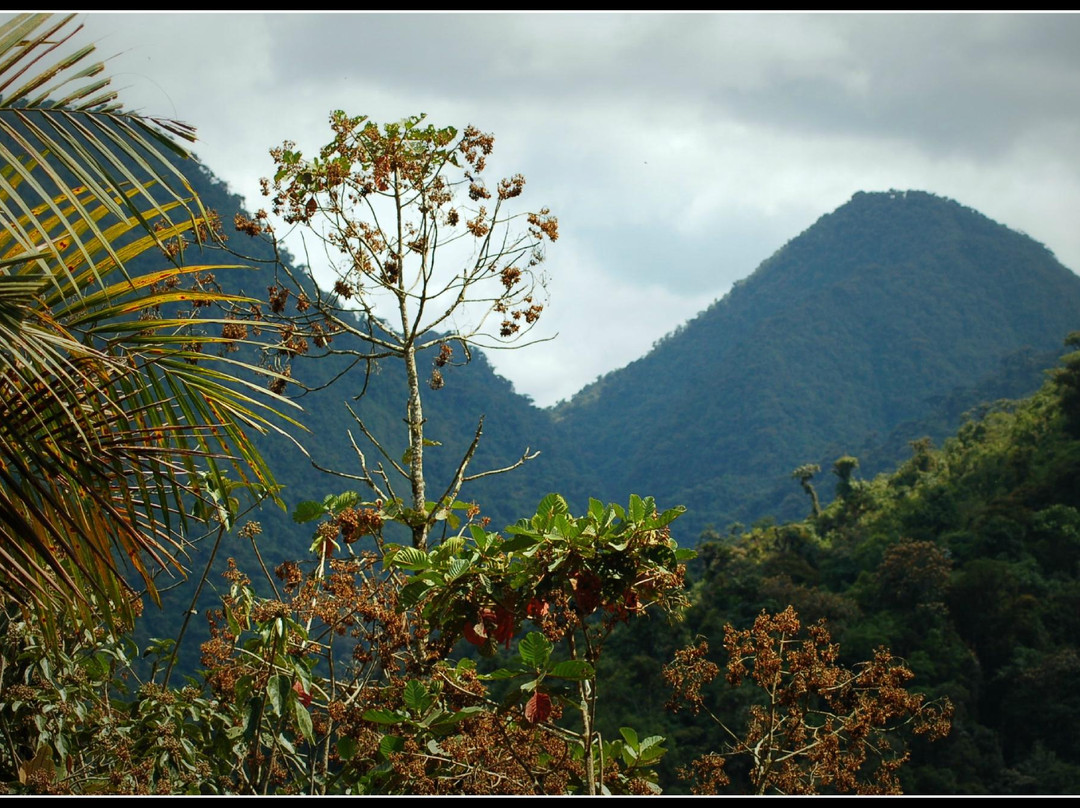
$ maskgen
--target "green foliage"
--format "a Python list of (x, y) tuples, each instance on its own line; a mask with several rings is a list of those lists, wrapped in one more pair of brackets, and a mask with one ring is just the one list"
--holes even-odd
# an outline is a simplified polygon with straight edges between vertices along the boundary
[[(596, 733), (597, 677), (603, 642), (613, 626), (655, 606), (674, 613), (682, 605), (682, 553), (666, 534), (680, 508), (658, 513), (652, 500), (633, 497), (627, 507), (595, 503), (585, 517), (572, 517), (562, 497), (550, 496), (506, 538), (472, 523), (467, 516), (460, 533), (430, 551), (386, 543), (381, 534), (396, 510), (345, 493), (299, 507), (296, 516), (318, 522), (314, 565), (306, 575), (294, 562), (276, 570), (283, 589), (273, 597), (261, 597), (234, 564), (225, 573), (229, 584), (201, 652), (206, 671), (179, 691), (159, 685), (160, 666), (132, 693), (116, 683), (133, 672), (131, 643), (89, 633), (69, 638), (60, 654), (42, 645), (34, 625), (9, 619), (5, 635), (4, 693), (13, 695), (0, 709), (0, 774), (10, 789), (26, 793), (638, 793), (657, 790), (655, 765), (665, 752), (661, 739), (624, 727), (615, 740)], [(496, 643), (517, 651), (503, 666), (482, 674), (470, 658), (449, 659), (460, 639), (493, 652)], [(361, 535), (373, 538), (377, 551), (352, 552)], [(172, 642), (156, 642), (153, 653), (170, 655)], [(488, 691), (488, 682), (504, 691), (498, 702)], [(528, 621), (539, 628), (514, 639)]]
[[(1054, 377), (1038, 394), (1023, 402), (1001, 402), (965, 425), (938, 450), (927, 441), (912, 442), (912, 456), (893, 473), (862, 482), (824, 508), (818, 518), (780, 526), (764, 523), (727, 538), (715, 533), (699, 550), (703, 562), (680, 637), (668, 639), (669, 647), (692, 643), (697, 635), (716, 637), (723, 623), (748, 628), (761, 610), (779, 611), (791, 603), (804, 618), (827, 617), (842, 648), (841, 663), (851, 667), (885, 645), (906, 661), (918, 690), (929, 698), (948, 697), (957, 708), (952, 735), (930, 748), (919, 740), (911, 745), (912, 760), (899, 773), (899, 782), (907, 793), (1046, 793), (1076, 790), (1077, 782), (1066, 780), (1080, 763), (1068, 729), (1076, 719), (1074, 661), (1080, 644), (1080, 563), (1075, 554), (1080, 449), (1060, 400), (1066, 393)], [(674, 781), (674, 769), (731, 741), (723, 732), (711, 733), (676, 715), (652, 719), (649, 728), (668, 737), (672, 748), (661, 770), (662, 782)], [(608, 719), (617, 724), (624, 715), (640, 715), (653, 694), (619, 670), (611, 675), (626, 692)], [(730, 727), (745, 707), (721, 691), (712, 691), (716, 714)], [(617, 632), (608, 643), (613, 658), (630, 658), (638, 639)], [(1046, 783), (1034, 783), (1034, 771), (1046, 771)], [(735, 761), (731, 778), (745, 775)]]

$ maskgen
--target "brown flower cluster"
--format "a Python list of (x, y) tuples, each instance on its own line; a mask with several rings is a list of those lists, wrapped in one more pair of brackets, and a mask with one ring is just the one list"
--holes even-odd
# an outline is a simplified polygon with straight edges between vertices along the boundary
[[(907, 752), (887, 738), (904, 727), (935, 740), (949, 732), (952, 708), (947, 700), (928, 704), (921, 695), (908, 692), (906, 686), (914, 674), (882, 647), (871, 660), (848, 669), (838, 663), (839, 653), (823, 621), (804, 629), (793, 607), (772, 616), (763, 611), (750, 629), (740, 631), (726, 625), (724, 646), (729, 655), (726, 680), (734, 687), (752, 683), (763, 694), (763, 701), (750, 706), (747, 728), (723, 755), (708, 755), (686, 772), (696, 780), (696, 794), (726, 783), (717, 761), (734, 756), (749, 758), (751, 782), (758, 793), (810, 794), (822, 792), (899, 793), (897, 771), (907, 759)], [(665, 669), (665, 679), (676, 689), (675, 701), (684, 701), (696, 712), (704, 707), (700, 686), (716, 676), (716, 667), (705, 661), (706, 644), (678, 652), (675, 661)]]
[(719, 675), (719, 667), (707, 658), (709, 647), (706, 639), (701, 639), (696, 646), (689, 646), (676, 652), (673, 662), (663, 668), (664, 681), (673, 689), (673, 695), (666, 706), (673, 712), (678, 712), (684, 701), (694, 715), (698, 714), (704, 706), (704, 700), (701, 691)]
[(534, 237), (538, 240), (546, 236), (550, 241), (555, 242), (558, 238), (558, 221), (557, 217), (551, 215), (549, 209), (545, 207), (540, 210), (539, 213), (528, 213), (527, 220), (530, 226), (530, 231)]
[(351, 544), (363, 536), (376, 535), (383, 529), (383, 519), (379, 511), (373, 508), (346, 508), (334, 519), (343, 539), (347, 544)]
[(475, 172), (482, 172), (486, 166), (485, 157), (492, 153), (494, 145), (494, 136), (482, 132), (470, 124), (465, 130), (458, 148)]
[(523, 191), (525, 180), (524, 176), (519, 173), (510, 178), (505, 178), (500, 181), (498, 187), (498, 196), (500, 200), (505, 200), (519, 196)]

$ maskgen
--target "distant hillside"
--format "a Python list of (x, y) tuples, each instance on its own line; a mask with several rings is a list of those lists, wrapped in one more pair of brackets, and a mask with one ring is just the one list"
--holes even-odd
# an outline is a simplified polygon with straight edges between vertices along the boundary
[[(602, 484), (598, 495), (616, 499), (631, 490), (654, 495), (659, 502), (685, 504), (690, 510), (683, 528), (697, 530), (710, 522), (721, 528), (732, 519), (752, 520), (781, 506), (774, 496), (787, 478), (792, 502), (804, 509), (806, 504), (790, 473), (797, 465), (864, 448), (874, 434), (884, 441), (900, 423), (927, 418), (958, 389), (984, 383), (1006, 357), (1022, 350), (1053, 351), (1080, 322), (1080, 278), (1061, 265), (1045, 247), (953, 201), (915, 192), (861, 193), (783, 247), (722, 299), (637, 361), (598, 380), (554, 413)], [(1008, 394), (1024, 394), (1038, 384), (1029, 384)]]
[[(846, 664), (869, 658), (882, 645), (906, 660), (914, 674), (911, 686), (929, 698), (949, 697), (956, 709), (950, 737), (931, 745), (916, 740), (901, 775), (905, 794), (1075, 794), (1080, 787), (1080, 738), (1074, 730), (1080, 711), (1080, 517), (1080, 351), (1074, 351), (1034, 396), (993, 408), (965, 424), (937, 449), (918, 444), (894, 470), (848, 486), (834, 501), (823, 490), (821, 515), (704, 541), (689, 580), (693, 606), (676, 628), (656, 619), (614, 635), (605, 648), (608, 680), (599, 685), (608, 698), (604, 732), (612, 733), (632, 718), (638, 731), (665, 735), (670, 753), (661, 764), (666, 782), (677, 788), (675, 769), (702, 753), (723, 748), (728, 739), (718, 727), (702, 730), (700, 716), (673, 715), (663, 708), (669, 694), (654, 685), (676, 648), (708, 638), (715, 663), (727, 663), (721, 644), (725, 622), (746, 628), (762, 610), (777, 612), (791, 604), (807, 624), (825, 618)], [(721, 679), (705, 692), (705, 703), (730, 726), (737, 726), (744, 708)], [(746, 775), (732, 768), (732, 780)]]

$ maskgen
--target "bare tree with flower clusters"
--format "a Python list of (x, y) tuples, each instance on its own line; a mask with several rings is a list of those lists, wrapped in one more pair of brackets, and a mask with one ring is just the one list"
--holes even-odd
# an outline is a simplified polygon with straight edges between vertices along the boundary
[[(272, 213), (317, 238), (334, 273), (333, 292), (321, 293), (312, 278), (279, 280), (270, 291), (271, 314), (282, 315), (295, 295), (282, 343), (286, 357), (307, 353), (311, 342), (321, 351), (351, 353), (359, 363), (394, 357), (404, 362), (408, 386), (407, 423), (409, 448), (403, 459), (394, 458), (356, 416), (360, 430), (377, 447), (391, 470), (369, 468), (361, 452), (362, 480), (387, 502), (401, 502), (402, 513), (412, 530), (414, 547), (425, 548), (432, 525), (456, 498), (464, 482), (496, 471), (466, 474), (482, 430), (482, 420), (447, 489), (430, 502), (424, 475), (425, 421), (421, 391), (423, 374), (417, 357), (425, 350), (439, 349), (426, 383), (435, 390), (444, 384), (441, 368), (452, 362), (468, 362), (472, 346), (491, 348), (519, 345), (542, 314), (546, 299), (541, 266), (546, 242), (558, 238), (558, 222), (546, 207), (536, 212), (513, 212), (510, 204), (522, 194), (526, 179), (518, 173), (489, 186), (483, 176), (495, 139), (471, 126), (462, 131), (423, 124), (423, 114), (380, 127), (363, 116), (351, 117), (338, 110), (329, 117), (334, 138), (309, 160), (290, 141), (271, 151), (277, 173), (263, 181), (263, 193), (272, 199)], [(238, 219), (237, 228), (254, 236), (270, 230), (269, 214), (262, 210), (254, 220)], [(392, 472), (409, 481), (409, 502), (393, 494)], [(361, 347), (346, 349), (329, 345), (335, 336), (350, 334)], [(535, 456), (526, 449), (515, 467)]]
[(759, 691), (759, 698), (749, 706), (745, 732), (735, 732), (707, 707), (703, 691), (720, 673), (719, 667), (707, 658), (709, 650), (706, 640), (677, 652), (674, 661), (664, 668), (664, 678), (675, 690), (668, 707), (675, 711), (688, 707), (695, 715), (704, 710), (730, 739), (724, 752), (704, 754), (680, 773), (693, 782), (694, 794), (714, 794), (731, 782), (724, 768), (729, 759), (740, 757), (749, 760), (749, 779), (756, 793), (803, 794), (821, 793), (900, 794), (897, 772), (910, 756), (895, 734), (905, 727), (934, 741), (949, 734), (953, 708), (948, 698), (931, 701), (906, 689), (914, 674), (884, 647), (879, 648), (872, 659), (848, 669), (839, 663), (839, 646), (833, 643), (824, 621), (803, 627), (794, 609), (790, 606), (773, 616), (763, 611), (750, 629), (740, 631), (725, 625), (723, 645), (729, 656), (726, 680), (733, 687)]

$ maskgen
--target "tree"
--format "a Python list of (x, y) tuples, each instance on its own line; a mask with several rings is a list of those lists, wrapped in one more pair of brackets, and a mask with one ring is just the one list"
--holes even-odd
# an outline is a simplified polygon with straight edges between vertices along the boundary
[[(54, 632), (62, 618), (76, 615), (91, 624), (131, 619), (138, 595), (129, 580), (134, 576), (156, 597), (154, 578), (164, 567), (180, 570), (192, 512), (216, 497), (226, 506), (226, 468), (265, 493), (273, 489), (273, 478), (249, 439), (248, 431), (272, 429), (272, 407), (236, 376), (249, 367), (211, 352), (237, 339), (234, 321), (208, 316), (215, 304), (248, 304), (214, 289), (211, 266), (184, 266), (184, 243), (207, 241), (216, 226), (172, 161), (188, 153), (172, 139), (194, 140), (194, 129), (174, 121), (146, 117), (123, 110), (89, 44), (64, 57), (59, 50), (76, 39), (81, 27), (46, 15), (18, 15), (0, 26), (0, 454), (0, 587), (9, 599), (30, 610)], [(160, 252), (157, 272), (131, 272), (132, 260)]]
[[(453, 478), (438, 496), (430, 497), (424, 473), (424, 450), (433, 443), (425, 434), (420, 354), (428, 349), (439, 351), (427, 381), (434, 390), (445, 384), (440, 368), (453, 361), (468, 361), (472, 347), (497, 347), (520, 342), (542, 314), (544, 243), (558, 238), (557, 219), (545, 208), (533, 213), (511, 213), (509, 208), (524, 191), (525, 178), (518, 173), (489, 188), (483, 176), (495, 139), (471, 126), (462, 131), (423, 124), (423, 115), (382, 126), (337, 110), (329, 118), (334, 138), (308, 160), (290, 141), (271, 151), (277, 173), (263, 184), (275, 214), (315, 235), (336, 275), (332, 295), (320, 292), (313, 279), (286, 278), (271, 291), (271, 308), (281, 314), (291, 293), (296, 294), (297, 310), (288, 325), (294, 356), (308, 351), (310, 339), (320, 349), (349, 351), (366, 364), (390, 357), (404, 362), (408, 388), (407, 414), (408, 450), (400, 460), (357, 418), (358, 426), (378, 450), (391, 472), (407, 480), (411, 496), (399, 499), (382, 464), (371, 470), (361, 453), (362, 479), (384, 501), (399, 503), (417, 549), (426, 548), (430, 529), (455, 501), (464, 483), (493, 471), (469, 474), (467, 470), (482, 432), (482, 418)], [(261, 212), (254, 222), (242, 221), (237, 225), (255, 235), (267, 229), (268, 215)], [(361, 348), (330, 348), (329, 342), (340, 334), (359, 340)], [(516, 466), (533, 457), (526, 448)]]
[(796, 468), (792, 473), (792, 478), (797, 479), (803, 489), (811, 499), (811, 518), (817, 518), (821, 512), (818, 496), (811, 481), (814, 475), (820, 472), (820, 466), (817, 464), (804, 464)]
[(851, 495), (855, 485), (852, 479), (852, 475), (855, 469), (859, 467), (858, 459), (849, 455), (843, 455), (834, 462), (833, 468), (833, 472), (838, 478), (836, 493), (839, 498), (846, 499)]
[(724, 767), (730, 758), (748, 758), (750, 782), (756, 793), (807, 794), (820, 792), (900, 793), (896, 773), (907, 759), (907, 751), (892, 742), (892, 734), (909, 724), (915, 732), (936, 740), (950, 732), (952, 707), (948, 700), (931, 703), (905, 689), (913, 674), (884, 648), (879, 648), (872, 660), (847, 668), (839, 664), (839, 647), (832, 642), (824, 621), (806, 628), (806, 637), (793, 607), (775, 615), (761, 612), (751, 629), (741, 631), (725, 626), (724, 647), (728, 654), (727, 682), (734, 687), (750, 684), (761, 696), (749, 707), (746, 732), (736, 732), (706, 707), (702, 691), (719, 673), (719, 668), (707, 659), (708, 645), (705, 641), (677, 652), (674, 662), (665, 668), (665, 678), (676, 690), (671, 705), (674, 710), (685, 704), (695, 713), (705, 710), (730, 738), (726, 752), (706, 754), (693, 763), (684, 775), (696, 781), (695, 793), (713, 793), (730, 782)]

